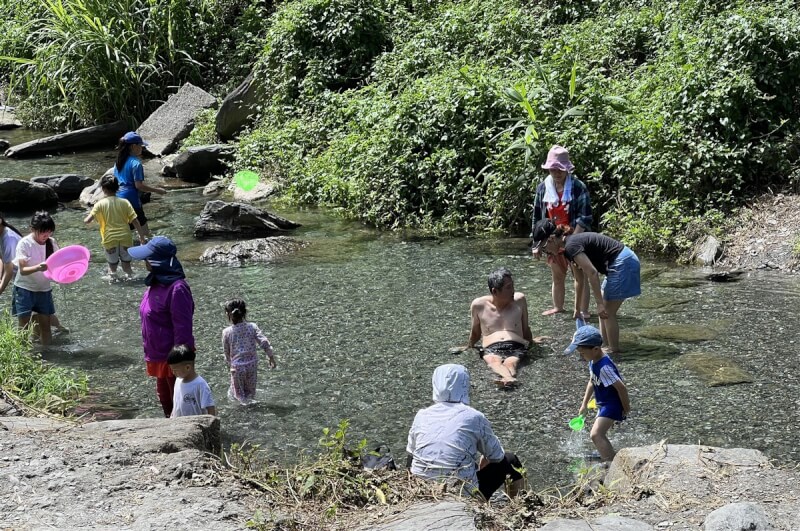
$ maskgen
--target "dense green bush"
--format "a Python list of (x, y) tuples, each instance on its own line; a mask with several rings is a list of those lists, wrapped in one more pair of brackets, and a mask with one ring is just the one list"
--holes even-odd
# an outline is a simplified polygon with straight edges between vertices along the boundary
[(276, 14), (266, 35), (264, 49), (258, 64), (256, 80), (263, 89), (267, 100), (279, 105), (293, 107), (298, 99), (311, 106), (320, 93), (327, 90), (339, 91), (358, 87), (370, 72), (373, 59), (387, 46), (385, 20), (378, 3), (372, 0), (304, 0), (286, 3)]
[(210, 90), (216, 85), (228, 86), (238, 83), (252, 65), (252, 58), (261, 46), (261, 21), (270, 9), (265, 2), (245, 0), (42, 0), (30, 3), (13, 0), (0, 0), (0, 10), (14, 15), (0, 21), (0, 84), (7, 84), (20, 103), (18, 114), (29, 125), (45, 128), (73, 127), (130, 118), (138, 123), (164, 100), (171, 88), (189, 81)]
[[(281, 185), (290, 201), (333, 205), (348, 215), (385, 228), (414, 227), (432, 231), (501, 230), (524, 234), (528, 231), (533, 189), (544, 175), (539, 166), (548, 148), (555, 142), (569, 147), (581, 178), (589, 183), (599, 227), (640, 249), (672, 253), (685, 249), (692, 242), (683, 227), (690, 219), (715, 223), (750, 195), (769, 187), (800, 186), (800, 16), (793, 1), (572, 0), (568, 1), (473, 0), (433, 2), (425, 0), (291, 0), (278, 5), (272, 17), (260, 23), (273, 6), (254, 0), (173, 0), (167, 3), (115, 0), (139, 6), (149, 22), (137, 43), (156, 55), (122, 70), (93, 68), (103, 61), (104, 47), (89, 47), (79, 68), (63, 33), (31, 32), (28, 56), (20, 53), (20, 11), (11, 10), (10, 34), (14, 52), (38, 60), (27, 65), (31, 107), (68, 122), (93, 120), (131, 108), (141, 109), (164, 92), (163, 83), (196, 76), (199, 63), (207, 65), (203, 76), (217, 86), (231, 86), (249, 69), (248, 57), (258, 51), (255, 80), (262, 93), (257, 122), (240, 136), (236, 167), (255, 169)], [(191, 15), (192, 39), (181, 33), (187, 21), (174, 22), (178, 37), (150, 46), (151, 28), (163, 27), (163, 11), (168, 8), (181, 17)], [(132, 72), (143, 78), (145, 87), (113, 90), (115, 77), (130, 78)], [(62, 70), (55, 61), (57, 52), (69, 59)], [(96, 106), (100, 94), (112, 94), (112, 101)], [(210, 134), (210, 117), (205, 118), (204, 136)], [(78, 0), (60, 0), (74, 10)]]

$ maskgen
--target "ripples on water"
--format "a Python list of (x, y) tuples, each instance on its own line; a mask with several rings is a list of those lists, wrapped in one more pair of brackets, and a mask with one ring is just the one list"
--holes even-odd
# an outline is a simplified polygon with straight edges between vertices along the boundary
[[(437, 364), (457, 362), (468, 366), (472, 376), (472, 405), (486, 414), (507, 449), (518, 451), (537, 488), (568, 480), (576, 459), (594, 450), (586, 432), (573, 435), (566, 422), (577, 413), (588, 374), (584, 362), (561, 354), (575, 326), (567, 316), (539, 317), (549, 305), (549, 271), (544, 263), (530, 261), (525, 239), (458, 239), (406, 241), (399, 235), (384, 234), (313, 211), (300, 210), (277, 212), (305, 224), (295, 235), (312, 243), (295, 255), (270, 264), (235, 268), (201, 265), (196, 259), (211, 242), (196, 242), (190, 232), (205, 199), (196, 191), (173, 192), (146, 207), (154, 232), (174, 238), (196, 300), (195, 330), (198, 348), (198, 371), (212, 385), (226, 440), (259, 442), (277, 458), (291, 460), (301, 451), (315, 451), (322, 427), (350, 418), (352, 440), (366, 437), (371, 445), (387, 443), (402, 462), (408, 428), (417, 410), (430, 404), (430, 377)], [(617, 360), (631, 393), (633, 416), (610, 436), (616, 448), (662, 441), (757, 448), (782, 461), (798, 461), (793, 415), (797, 408), (798, 380), (797, 361), (800, 334), (790, 320), (800, 300), (799, 280), (768, 273), (755, 273), (735, 284), (700, 283), (688, 288), (669, 287), (669, 280), (699, 276), (699, 270), (671, 269), (644, 284), (642, 297), (622, 306), (624, 332), (656, 324), (706, 324), (722, 331), (713, 341), (648, 350), (658, 342), (635, 339), (639, 346)], [(137, 308), (144, 288), (140, 282), (109, 284), (101, 280), (104, 268), (97, 227), (85, 228), (80, 221), (85, 212), (69, 208), (56, 213), (56, 237), (61, 245), (80, 243), (93, 250), (93, 263), (87, 276), (78, 283), (54, 289), (57, 312), (73, 333), (58, 340), (46, 357), (56, 363), (85, 370), (101, 399), (134, 417), (159, 417), (153, 382), (144, 375)], [(517, 288), (528, 295), (533, 333), (557, 338), (521, 371), (518, 390), (498, 391), (486, 366), (474, 353), (450, 354), (448, 348), (465, 343), (469, 328), (469, 302), (487, 291), (485, 281), (488, 272), (504, 264), (514, 272)], [(279, 368), (270, 372), (262, 362), (257, 405), (244, 409), (226, 400), (227, 374), (221, 350), (221, 331), (227, 324), (221, 302), (240, 295), (248, 302), (249, 316), (271, 337)], [(710, 388), (675, 360), (677, 353), (701, 350), (727, 356), (753, 375), (754, 384)], [(110, 161), (95, 155), (77, 169), (97, 178)], [(21, 229), (28, 219), (9, 218)], [(5, 177), (8, 161), (0, 161), (0, 171)], [(0, 299), (4, 308), (11, 303), (5, 293)]]

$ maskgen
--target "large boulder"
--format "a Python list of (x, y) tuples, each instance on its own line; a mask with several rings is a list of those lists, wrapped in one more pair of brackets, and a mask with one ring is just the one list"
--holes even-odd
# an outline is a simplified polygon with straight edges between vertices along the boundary
[(79, 198), (80, 203), (85, 207), (90, 208), (105, 196), (100, 185), (100, 180), (98, 180), (86, 187), (81, 192)]
[(284, 236), (274, 236), (276, 237), (261, 238), (219, 245), (206, 249), (200, 257), (200, 261), (206, 263), (233, 265), (244, 265), (249, 263), (268, 262), (280, 257), (291, 253), (306, 246), (307, 243)]
[(10, 142), (4, 139), (0, 139), (0, 152), (5, 152), (10, 146)]
[(456, 531), (472, 531), (477, 529), (474, 523), (474, 517), (471, 513), (467, 504), (462, 501), (451, 501), (444, 500), (436, 502), (418, 502), (408, 507), (401, 512), (392, 516), (377, 524), (373, 523), (359, 529), (375, 531), (403, 531), (407, 530), (424, 531), (449, 530)]
[(729, 531), (733, 530), (764, 531), (770, 529), (768, 518), (764, 510), (759, 504), (748, 502), (741, 502), (737, 503), (730, 503), (710, 513), (705, 520), (704, 525), (704, 531)]
[(16, 118), (13, 107), (4, 106), (0, 105), (0, 130), (6, 130), (18, 128), (22, 125)]
[(181, 153), (164, 166), (164, 173), (174, 175), (185, 181), (204, 184), (208, 182), (213, 175), (223, 175), (228, 168), (228, 163), (234, 159), (235, 149), (232, 145), (218, 144), (191, 147)]
[(79, 198), (83, 189), (93, 184), (94, 180), (88, 177), (74, 174), (66, 174), (62, 175), (40, 176), (31, 178), (31, 182), (41, 183), (53, 188), (56, 192), (60, 201), (65, 202), (72, 201)]
[(56, 207), (58, 203), (58, 197), (55, 191), (50, 187), (44, 184), (17, 179), (0, 178), (0, 210), (15, 212), (29, 212), (41, 209), (47, 209)]
[(137, 130), (148, 144), (147, 151), (157, 156), (162, 156), (174, 152), (182, 140), (188, 136), (193, 128), (195, 120), (199, 112), (216, 104), (215, 98), (203, 90), (187, 82), (174, 94), (145, 120)]
[(279, 235), (289, 230), (300, 227), (300, 224), (291, 221), (250, 205), (239, 203), (228, 203), (214, 199), (206, 204), (195, 226), (194, 235), (200, 238), (218, 236), (243, 237), (261, 237)]
[(215, 125), (216, 131), (220, 138), (224, 140), (230, 140), (247, 125), (249, 124), (257, 111), (258, 97), (258, 92), (252, 71), (243, 82), (229, 94), (224, 99), (217, 113)]
[(722, 256), (722, 250), (720, 242), (712, 235), (706, 235), (696, 244), (692, 254), (692, 261), (700, 265), (711, 266)]
[(14, 146), (5, 152), (5, 157), (28, 157), (48, 155), (98, 147), (111, 148), (128, 129), (126, 122), (119, 121), (114, 123), (90, 127), (35, 140)]

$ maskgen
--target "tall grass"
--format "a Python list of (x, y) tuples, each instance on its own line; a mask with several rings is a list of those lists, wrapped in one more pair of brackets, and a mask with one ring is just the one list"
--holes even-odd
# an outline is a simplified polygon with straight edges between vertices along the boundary
[(42, 127), (77, 126), (129, 118), (139, 121), (167, 95), (169, 86), (200, 80), (199, 63), (192, 58), (197, 42), (195, 21), (209, 14), (207, 0), (42, 0), (42, 15), (23, 23), (27, 37), (23, 52), (16, 57), (0, 56), (0, 60), (11, 65), (10, 86), (21, 100), (19, 115), (26, 123)]
[(30, 406), (51, 412), (64, 413), (86, 394), (88, 388), (86, 376), (43, 362), (37, 354), (31, 354), (31, 335), (29, 330), (19, 330), (7, 312), (0, 316), (0, 388), (18, 397)]

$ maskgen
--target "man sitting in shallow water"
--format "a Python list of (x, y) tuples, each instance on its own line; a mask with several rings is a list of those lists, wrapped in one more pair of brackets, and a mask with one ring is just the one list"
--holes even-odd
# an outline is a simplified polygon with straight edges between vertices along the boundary
[(477, 298), (471, 302), (472, 325), (467, 347), (472, 348), (479, 339), (483, 338), (481, 356), (490, 368), (499, 376), (498, 383), (508, 386), (515, 384), (518, 364), (527, 353), (528, 347), (533, 340), (528, 321), (527, 301), (523, 293), (514, 291), (514, 284), (511, 273), (507, 268), (503, 267), (492, 272), (488, 278), (489, 295)]

